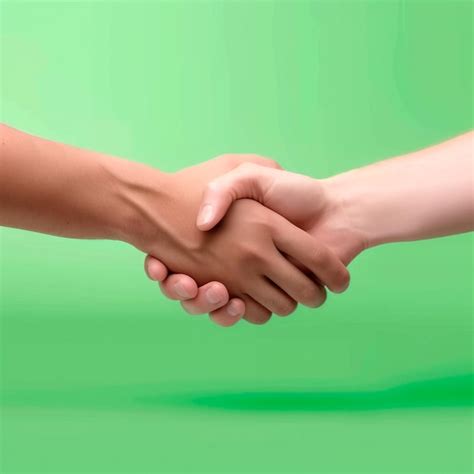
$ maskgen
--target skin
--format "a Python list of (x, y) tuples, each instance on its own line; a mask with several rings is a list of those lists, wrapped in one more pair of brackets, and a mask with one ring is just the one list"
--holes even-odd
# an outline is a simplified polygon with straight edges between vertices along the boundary
[[(329, 247), (347, 265), (364, 250), (385, 243), (425, 239), (461, 233), (474, 230), (474, 198), (473, 131), (435, 146), (344, 173), (327, 179), (319, 180), (281, 170), (265, 168), (251, 163), (244, 164), (208, 184), (204, 193), (196, 226), (205, 232), (214, 227), (239, 198), (252, 198), (279, 213)], [(184, 308), (193, 314), (211, 312), (211, 318), (220, 325), (229, 326), (237, 322), (240, 318), (227, 310), (240, 302), (234, 300), (227, 304), (226, 287), (215, 283), (199, 288), (193, 280), (185, 275), (167, 275), (167, 268), (150, 256), (144, 263), (150, 278), (160, 281), (162, 291), (169, 297), (181, 300)], [(186, 288), (187, 296), (176, 295), (176, 285)], [(213, 303), (205, 295), (212, 291)]]
[[(208, 183), (247, 161), (273, 166), (272, 162), (258, 157), (225, 156), (170, 174), (141, 164), (47, 140), (24, 133), (7, 126), (1, 126), (0, 178), (0, 225), (73, 238), (113, 239), (127, 242), (143, 252), (157, 257), (161, 263), (149, 260), (149, 274), (155, 277), (163, 265), (174, 273), (193, 276), (193, 283), (203, 285), (215, 281), (222, 282), (231, 296), (230, 306), (240, 317), (244, 310), (246, 320), (258, 324), (265, 323), (273, 312), (284, 316), (294, 311), (298, 302), (315, 307), (325, 302), (325, 285), (334, 291), (342, 291), (348, 285), (348, 272), (338, 257), (306, 232), (272, 210), (253, 200), (242, 199), (229, 211), (218, 227), (210, 232), (202, 232), (194, 225), (202, 195)], [(179, 294), (179, 285), (173, 289)]]

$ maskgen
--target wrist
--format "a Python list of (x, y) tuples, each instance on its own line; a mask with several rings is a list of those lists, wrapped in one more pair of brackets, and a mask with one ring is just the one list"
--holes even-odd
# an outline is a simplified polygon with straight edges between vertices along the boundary
[(396, 184), (401, 181), (402, 177), (395, 180), (389, 180), (385, 177), (391, 171), (386, 166), (397, 163), (390, 159), (382, 170), (378, 164), (349, 171), (328, 179), (328, 186), (344, 211), (352, 231), (359, 235), (365, 248), (369, 248), (387, 243), (407, 240), (407, 236), (413, 235), (413, 230), (419, 224), (414, 220), (406, 217), (407, 210), (403, 198), (403, 194)]
[(109, 181), (109, 188), (112, 195), (114, 204), (110, 210), (106, 219), (109, 223), (111, 238), (117, 240), (123, 241), (141, 249), (146, 248), (146, 243), (152, 238), (159, 242), (163, 229), (163, 223), (160, 218), (162, 213), (158, 212), (166, 206), (165, 202), (171, 198), (171, 175), (150, 167), (146, 165), (117, 158), (108, 158), (101, 163)]
[(328, 216), (331, 216), (334, 221), (333, 227), (336, 227), (341, 238), (338, 244), (342, 250), (340, 252), (347, 263), (353, 260), (353, 258), (365, 250), (376, 245), (376, 239), (371, 227), (367, 210), (364, 205), (364, 201), (356, 185), (357, 181), (357, 175), (356, 171), (350, 171), (319, 181), (322, 183), (328, 204)]

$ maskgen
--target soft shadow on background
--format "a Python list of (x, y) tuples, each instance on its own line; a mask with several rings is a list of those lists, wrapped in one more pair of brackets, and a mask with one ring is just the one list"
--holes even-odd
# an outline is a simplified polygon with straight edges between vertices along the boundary
[(195, 395), (188, 395), (176, 394), (164, 397), (144, 397), (138, 400), (144, 405), (155, 405), (166, 403), (192, 405), (197, 407), (230, 410), (273, 411), (285, 412), (304, 411), (309, 412), (375, 410), (406, 408), (468, 407), (473, 405), (474, 374), (467, 374), (458, 376), (424, 380), (396, 386), (384, 390), (362, 391), (262, 391), (217, 392)]
[(216, 391), (205, 392), (188, 389), (171, 393), (162, 386), (130, 386), (94, 388), (69, 391), (25, 391), (4, 393), (3, 402), (8, 405), (86, 408), (105, 410), (125, 409), (132, 410), (158, 410), (166, 407), (264, 412), (312, 412), (363, 411), (397, 409), (436, 408), (464, 408), (473, 406), (474, 373), (456, 376), (416, 381), (379, 390), (349, 391), (322, 391), (300, 390), (276, 391), (262, 390)]

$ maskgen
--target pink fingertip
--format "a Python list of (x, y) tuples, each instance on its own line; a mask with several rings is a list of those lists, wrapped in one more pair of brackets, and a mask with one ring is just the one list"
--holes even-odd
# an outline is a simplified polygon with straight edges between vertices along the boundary
[(230, 301), (227, 307), (227, 312), (230, 316), (235, 317), (242, 317), (245, 312), (245, 306), (243, 302), (235, 299)]
[(154, 281), (162, 281), (166, 278), (167, 274), (167, 271), (165, 267), (160, 263), (153, 259), (152, 259), (147, 262), (147, 272), (146, 272), (149, 278)]
[(212, 222), (214, 215), (214, 210), (212, 205), (206, 203), (200, 210), (197, 219), (196, 226), (201, 230), (209, 230), (212, 226)]

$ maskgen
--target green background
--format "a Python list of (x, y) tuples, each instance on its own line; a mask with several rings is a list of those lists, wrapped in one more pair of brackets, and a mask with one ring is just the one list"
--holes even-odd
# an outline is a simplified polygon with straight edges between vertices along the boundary
[[(229, 330), (214, 326), (205, 316), (189, 317), (173, 302), (165, 300), (143, 274), (141, 254), (117, 242), (67, 240), (9, 229), (1, 230), (1, 470), (6, 473), (198, 472), (373, 473), (467, 473), (472, 471), (472, 381), (473, 237), (468, 235), (376, 248), (362, 255), (351, 265), (352, 285), (347, 293), (330, 297), (324, 309), (300, 309), (290, 318), (274, 318), (262, 328), (242, 323)], [(34, 134), (173, 170), (228, 152), (253, 152), (272, 157), (291, 170), (322, 177), (430, 145), (472, 128), (472, 3), (459, 1), (127, 1), (1, 2), (2, 121)]]

